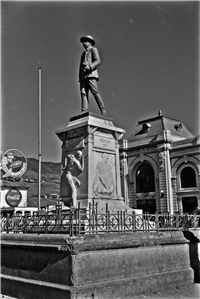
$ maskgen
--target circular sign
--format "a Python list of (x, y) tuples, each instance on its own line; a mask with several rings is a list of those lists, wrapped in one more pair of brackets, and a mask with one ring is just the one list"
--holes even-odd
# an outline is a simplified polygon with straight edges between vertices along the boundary
[(10, 189), (6, 194), (5, 199), (7, 204), (12, 207), (17, 207), (21, 201), (22, 199), (22, 195), (20, 191), (18, 189), (14, 188), (12, 189)]
[(16, 149), (10, 149), (3, 154), (2, 159), (2, 169), (4, 173), (2, 176), (3, 178), (6, 177), (20, 177), (26, 172), (27, 166), (27, 160), (23, 153), (20, 151)]

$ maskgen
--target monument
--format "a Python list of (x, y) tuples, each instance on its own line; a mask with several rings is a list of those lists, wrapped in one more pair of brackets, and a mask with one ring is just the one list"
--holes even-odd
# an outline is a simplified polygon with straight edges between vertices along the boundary
[[(80, 202), (80, 208), (88, 208), (90, 203), (98, 203), (98, 210), (106, 210), (106, 202), (110, 210), (115, 211), (131, 209), (124, 203), (121, 193), (120, 171), (119, 160), (119, 145), (118, 141), (121, 139), (125, 132), (124, 130), (114, 126), (112, 118), (106, 116), (106, 111), (105, 106), (98, 89), (98, 83), (99, 77), (97, 69), (100, 64), (100, 58), (98, 50), (95, 46), (95, 42), (92, 36), (88, 35), (80, 38), (84, 51), (81, 57), (79, 72), (80, 91), (81, 97), (81, 114), (71, 118), (67, 127), (55, 132), (62, 142), (62, 171), (60, 189), (60, 196), (65, 205), (77, 209)], [(89, 101), (88, 96), (90, 90), (100, 110), (101, 115), (89, 112)]]

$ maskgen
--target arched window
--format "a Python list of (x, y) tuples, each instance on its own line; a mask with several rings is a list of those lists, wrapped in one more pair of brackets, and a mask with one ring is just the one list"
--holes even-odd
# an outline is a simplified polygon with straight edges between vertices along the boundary
[(181, 172), (180, 179), (181, 177), (181, 188), (197, 187), (196, 186), (196, 177), (194, 169), (192, 167), (186, 166), (188, 167), (184, 167)]
[(141, 193), (154, 192), (155, 190), (154, 169), (147, 163), (144, 163), (140, 166), (139, 166), (136, 172), (136, 187), (137, 193)]

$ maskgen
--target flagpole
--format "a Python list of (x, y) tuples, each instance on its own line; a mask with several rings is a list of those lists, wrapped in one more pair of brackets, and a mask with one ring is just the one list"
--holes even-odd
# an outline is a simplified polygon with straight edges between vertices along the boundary
[(38, 214), (40, 213), (40, 209), (41, 191), (41, 68), (39, 68), (39, 99), (38, 107), (39, 111), (39, 115), (38, 132), (38, 152), (39, 170), (38, 189)]

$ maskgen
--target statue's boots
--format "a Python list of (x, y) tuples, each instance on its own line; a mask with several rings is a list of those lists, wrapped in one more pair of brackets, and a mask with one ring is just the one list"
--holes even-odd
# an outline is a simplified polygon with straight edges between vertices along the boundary
[(106, 115), (106, 111), (103, 100), (102, 99), (99, 93), (95, 93), (93, 94), (95, 98), (95, 99), (100, 110), (102, 115)]

